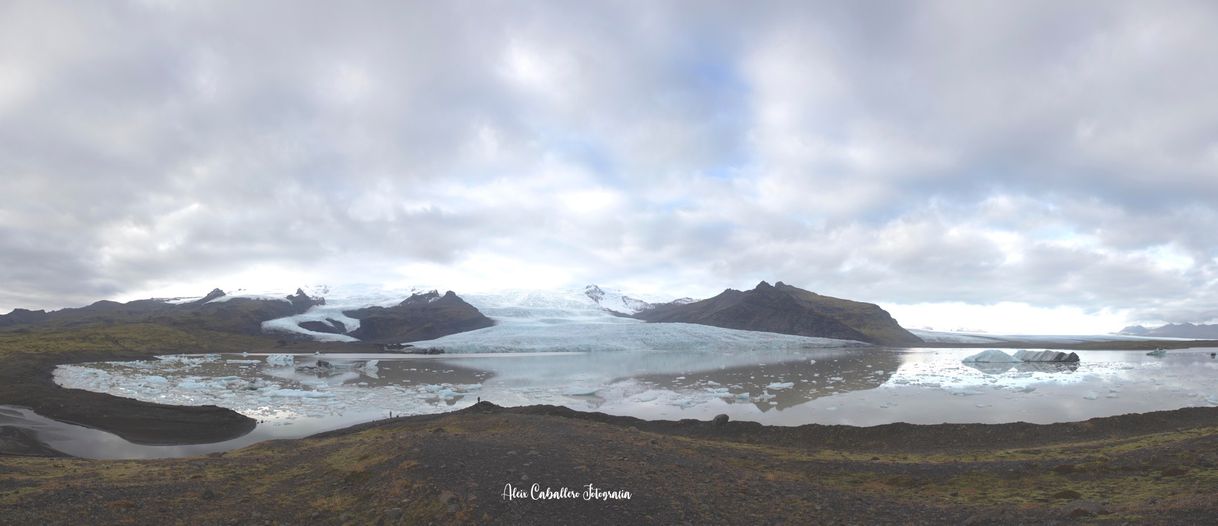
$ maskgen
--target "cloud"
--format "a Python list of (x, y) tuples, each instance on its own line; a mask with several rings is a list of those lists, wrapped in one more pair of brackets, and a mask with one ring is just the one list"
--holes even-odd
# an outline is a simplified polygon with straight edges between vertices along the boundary
[(1208, 3), (1075, 2), (930, 2), (906, 5), (782, 2), (765, 4), (650, 2), (592, 5), (563, 3), (362, 3), (358, 5), (182, 1), (91, 4), (15, 1), (0, 11), (0, 308), (64, 306), (197, 284), (259, 279), (256, 272), (329, 281), (423, 282), (450, 288), (598, 282), (643, 289), (641, 293), (701, 296), (776, 278), (829, 294), (895, 305), (1023, 305), (1041, 312), (1121, 313), (1129, 321), (1208, 321), (1218, 314), (1218, 216), (1218, 71), (1207, 66), (1218, 40), (1218, 12)]

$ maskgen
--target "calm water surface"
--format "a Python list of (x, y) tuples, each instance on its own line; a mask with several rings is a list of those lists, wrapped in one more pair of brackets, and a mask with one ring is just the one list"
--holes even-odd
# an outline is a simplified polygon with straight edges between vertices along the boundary
[(223, 443), (194, 446), (137, 446), (104, 432), (56, 422), (17, 408), (0, 409), (0, 425), (19, 425), (33, 429), (51, 446), (73, 455), (103, 458), (140, 458), (194, 455), (230, 449), (270, 438), (292, 438), (390, 416), (444, 412), (472, 405), (479, 398), (503, 405), (549, 404), (649, 419), (711, 418), (717, 414), (774, 425), (817, 423), (867, 426), (896, 422), (924, 424), (944, 423), (1059, 422), (1185, 407), (1218, 405), (1218, 360), (1210, 357), (1211, 348), (1172, 351), (1160, 358), (1137, 351), (1079, 351), (1081, 364), (964, 364), (960, 360), (978, 349), (817, 349), (710, 353), (647, 351), (416, 356), (392, 354), (267, 356), (263, 355), (174, 356), (158, 360), (60, 366), (55, 377), (61, 385), (170, 404), (212, 404), (227, 407), (262, 421), (251, 435)]

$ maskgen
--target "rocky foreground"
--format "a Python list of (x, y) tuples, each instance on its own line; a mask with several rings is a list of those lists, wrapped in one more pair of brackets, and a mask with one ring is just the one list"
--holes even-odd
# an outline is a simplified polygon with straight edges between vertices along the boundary
[[(98, 524), (805, 524), (945, 523), (958, 524), (1071, 522), (1198, 524), (1218, 520), (1218, 409), (1191, 409), (1043, 426), (1025, 424), (913, 426), (900, 424), (867, 428), (836, 426), (768, 427), (742, 422), (651, 422), (545, 406), (505, 409), (485, 402), (459, 412), (376, 422), (297, 441), (275, 441), (212, 457), (148, 461), (96, 461), (56, 458), (0, 457), (0, 524), (79, 524), (83, 516)], [(535, 501), (532, 484), (558, 498)], [(586, 501), (588, 483), (597, 489)]]

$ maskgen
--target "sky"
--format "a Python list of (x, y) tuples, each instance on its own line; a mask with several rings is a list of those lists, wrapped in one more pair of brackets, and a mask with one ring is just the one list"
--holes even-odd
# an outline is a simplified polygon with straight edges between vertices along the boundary
[(580, 287), (591, 282), (648, 297), (702, 297), (779, 280), (827, 295), (879, 303), (907, 327), (1019, 333), (1098, 333), (1133, 324), (1218, 320), (1218, 5), (1205, 1), (633, 2), (485, 2), (113, 1), (0, 1), (0, 309), (76, 307), (99, 299), (202, 294), (213, 287), (293, 289), (300, 284), (426, 284), (456, 291)]

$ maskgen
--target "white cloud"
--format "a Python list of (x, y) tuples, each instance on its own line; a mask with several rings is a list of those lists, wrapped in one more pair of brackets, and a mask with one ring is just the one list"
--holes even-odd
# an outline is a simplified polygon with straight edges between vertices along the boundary
[(483, 5), (398, 3), (336, 4), (159, 2), (110, 6), (25, 1), (0, 7), (0, 261), (0, 308), (65, 306), (190, 283), (202, 288), (269, 277), (315, 282), (389, 281), (449, 288), (614, 284), (651, 295), (700, 296), (776, 279), (829, 294), (894, 305), (960, 305), (960, 309), (924, 308), (945, 318), (1001, 321), (1058, 319), (1082, 328), (1138, 321), (1206, 321), (1218, 314), (1218, 181), (1213, 177), (1218, 149), (1218, 73), (1207, 67), (1218, 41), (1218, 13), (1204, 2), (1003, 3), (947, 1), (895, 6), (707, 3), (695, 13), (680, 3)]

